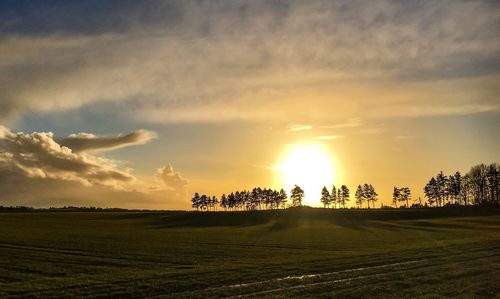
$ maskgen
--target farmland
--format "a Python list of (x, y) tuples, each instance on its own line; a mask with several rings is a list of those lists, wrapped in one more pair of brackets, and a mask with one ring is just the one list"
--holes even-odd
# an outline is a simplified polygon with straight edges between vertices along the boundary
[(55, 212), (44, 211), (0, 213), (0, 297), (137, 297), (194, 298), (221, 297), (340, 297), (344, 298), (375, 297), (494, 297), (500, 293), (500, 210), (481, 208), (336, 211), (323, 209), (300, 208), (284, 210), (237, 212)]

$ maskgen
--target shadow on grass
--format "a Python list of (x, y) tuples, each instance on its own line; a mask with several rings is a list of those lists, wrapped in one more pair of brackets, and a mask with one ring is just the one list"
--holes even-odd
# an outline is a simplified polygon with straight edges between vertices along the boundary
[(301, 224), (323, 221), (339, 226), (352, 229), (364, 229), (369, 221), (386, 221), (413, 220), (408, 225), (424, 229), (457, 228), (471, 228), (466, 226), (443, 224), (423, 220), (451, 217), (487, 216), (500, 215), (500, 208), (483, 208), (471, 207), (432, 209), (356, 210), (339, 210), (302, 207), (282, 210), (219, 212), (186, 212), (154, 213), (154, 215), (143, 215), (148, 219), (148, 223), (157, 228), (196, 227), (247, 227), (268, 224), (271, 231), (275, 231), (297, 227)]
[[(191, 227), (217, 227), (222, 226), (226, 227), (241, 226), (241, 227), (254, 226), (265, 224), (270, 222), (273, 218), (271, 213), (259, 213), (256, 211), (249, 211), (247, 212), (188, 212), (154, 218), (152, 222), (153, 226), (160, 228)], [(263, 212), (270, 212), (268, 211), (260, 211)]]
[(262, 225), (269, 225), (269, 231), (278, 231), (297, 227), (302, 224), (310, 223), (318, 221), (325, 221), (340, 226), (355, 229), (362, 229), (366, 220), (360, 218), (343, 215), (337, 211), (318, 209), (304, 207), (302, 208), (294, 208), (283, 210), (245, 211), (223, 212), (188, 212), (159, 216), (149, 217), (148, 222), (156, 228), (202, 227), (248, 227)]

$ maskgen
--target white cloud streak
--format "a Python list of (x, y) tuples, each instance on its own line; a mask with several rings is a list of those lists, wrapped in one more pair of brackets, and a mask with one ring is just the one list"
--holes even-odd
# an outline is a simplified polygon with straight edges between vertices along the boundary
[(307, 131), (312, 129), (314, 127), (310, 125), (290, 125), (288, 129), (289, 132), (294, 132)]
[(315, 138), (319, 140), (323, 140), (327, 141), (330, 140), (334, 140), (345, 137), (341, 135), (323, 135), (322, 136), (318, 136)]
[(326, 129), (330, 129), (349, 128), (353, 128), (360, 127), (363, 125), (363, 121), (359, 118), (351, 118), (346, 121), (346, 122), (334, 124), (333, 125), (321, 126), (319, 127), (321, 128)]
[(82, 133), (72, 134), (58, 141), (61, 145), (69, 148), (74, 152), (97, 151), (103, 151), (115, 149), (132, 145), (139, 145), (144, 144), (157, 137), (155, 133), (147, 130), (137, 130), (124, 135), (114, 136), (99, 136), (89, 133)]

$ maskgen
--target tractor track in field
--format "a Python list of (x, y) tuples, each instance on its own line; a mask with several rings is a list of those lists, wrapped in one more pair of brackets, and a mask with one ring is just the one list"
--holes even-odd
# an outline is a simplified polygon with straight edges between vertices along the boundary
[[(276, 293), (288, 290), (302, 289), (310, 287), (347, 282), (369, 278), (377, 277), (387, 275), (387, 273), (373, 273), (375, 274), (361, 275), (359, 276), (340, 279), (330, 280), (300, 284), (292, 286), (283, 287), (265, 290), (227, 297), (223, 297), (227, 299), (251, 297)], [(412, 270), (424, 267), (426, 266), (422, 266), (420, 267), (415, 267), (407, 269), (396, 271), (392, 271), (391, 274), (403, 273)]]
[[(410, 267), (398, 270), (392, 270), (389, 272), (379, 272), (362, 275), (351, 277), (342, 278), (325, 280), (321, 281), (307, 282), (301, 282), (300, 280), (298, 284), (252, 292), (236, 295), (223, 297), (227, 299), (240, 298), (255, 297), (292, 290), (303, 289), (325, 285), (348, 283), (348, 282), (374, 278), (390, 275), (408, 273), (406, 272), (411, 271), (429, 267), (430, 266), (439, 266), (439, 264), (422, 264), (424, 265)], [(407, 263), (399, 263), (400, 265), (417, 264), (422, 261), (411, 261)], [(334, 275), (335, 273), (325, 274), (321, 276), (315, 276), (316, 278), (320, 277), (324, 277), (330, 275)], [(384, 267), (377, 267), (377, 269), (388, 268), (392, 266), (388, 264), (389, 265), (383, 265)], [(480, 258), (476, 258), (475, 260), (483, 259), (489, 257), (482, 257)], [(352, 272), (361, 271), (363, 270), (351, 269), (356, 271), (350, 271)], [(370, 270), (375, 269), (375, 267), (365, 269)]]
[[(246, 288), (273, 286), (281, 284), (285, 284), (284, 286), (276, 287), (255, 291), (222, 297), (225, 298), (239, 298), (252, 297), (282, 292), (288, 290), (300, 289), (324, 285), (337, 284), (394, 274), (402, 273), (430, 266), (438, 266), (444, 264), (452, 258), (455, 262), (460, 262), (459, 258), (464, 254), (454, 254), (449, 256), (441, 255), (432, 255), (416, 259), (370, 266), (366, 266), (334, 271), (296, 275), (292, 275), (266, 280), (235, 284), (225, 285), (190, 291), (168, 294), (167, 297), (194, 297), (206, 295), (210, 297), (218, 292), (230, 291), (231, 290), (242, 291)], [(490, 255), (484, 255), (473, 258), (466, 261), (479, 260), (492, 257), (500, 257), (499, 253)], [(319, 280), (332, 276), (340, 276), (352, 273), (354, 276), (323, 280)], [(490, 248), (486, 249), (480, 249), (474, 252), (489, 252)], [(379, 271), (393, 268), (397, 269), (390, 271)], [(374, 273), (364, 274), (362, 272), (375, 271)], [(153, 296), (152, 298), (162, 298), (165, 296)], [(442, 263), (435, 263), (440, 261)]]
[[(285, 291), (291, 290), (304, 289), (318, 286), (336, 284), (346, 283), (354, 281), (379, 277), (390, 275), (406, 273), (406, 272), (432, 266), (439, 266), (443, 264), (431, 263), (440, 258), (434, 259), (422, 259), (399, 263), (387, 264), (378, 266), (352, 269), (341, 271), (300, 276), (295, 276), (290, 278), (298, 281), (298, 284), (274, 288), (225, 297), (224, 298), (229, 299), (238, 298), (257, 297), (269, 294), (278, 293)], [(378, 272), (350, 277), (309, 282), (301, 282), (306, 278), (317, 278), (351, 272), (361, 272), (365, 270), (372, 270), (396, 267), (401, 266), (410, 265), (414, 263), (414, 266), (397, 270)], [(467, 260), (466, 262), (473, 260), (479, 260), (492, 257), (499, 257), (500, 255), (489, 255)], [(428, 262), (422, 265), (417, 265), (422, 262)]]
[[(277, 284), (285, 282), (297, 282), (300, 284), (290, 286), (264, 290), (226, 297), (223, 298), (241, 298), (251, 296), (255, 296), (282, 291), (286, 289), (294, 289), (317, 285), (339, 282), (346, 282), (352, 280), (360, 279), (382, 274), (383, 273), (378, 273), (353, 277), (348, 278), (309, 283), (301, 283), (309, 279), (322, 278), (328, 276), (360, 272), (370, 270), (374, 270), (407, 265), (415, 264), (424, 260), (424, 259), (420, 260), (413, 260), (402, 262), (392, 263), (380, 265), (354, 268), (342, 270), (319, 273), (298, 275), (294, 275), (271, 279), (263, 281), (258, 281), (238, 284), (226, 285), (198, 290), (169, 294), (168, 297), (183, 296), (189, 296), (195, 293), (200, 293), (214, 292), (228, 290), (234, 290), (261, 286), (274, 283)], [(406, 271), (409, 269), (401, 270), (402, 271)], [(155, 296), (148, 298), (156, 298)], [(157, 296), (160, 298), (164, 296)]]
[[(396, 262), (389, 262), (372, 265), (356, 267), (334, 271), (315, 273), (309, 273), (272, 278), (265, 280), (236, 284), (230, 284), (192, 290), (180, 291), (168, 294), (158, 295), (153, 295), (148, 298), (162, 298), (166, 297), (179, 298), (195, 297), (195, 298), (218, 297), (234, 298), (255, 297), (278, 293), (288, 290), (304, 289), (305, 288), (333, 284), (340, 284), (387, 275), (392, 273), (402, 273), (428, 266), (443, 265), (450, 261), (457, 262), (466, 253), (460, 253), (455, 250), (452, 254), (448, 249), (445, 254), (435, 252), (429, 253), (416, 259), (400, 259)], [(469, 249), (466, 254), (472, 253), (478, 255), (468, 260), (477, 260), (492, 257), (499, 257), (498, 251), (500, 248), (495, 241), (495, 245), (486, 247)], [(47, 252), (54, 252), (65, 255), (69, 254), (72, 255), (95, 256), (92, 254), (83, 254), (79, 251), (65, 250), (52, 250), (42, 247), (37, 247), (1, 244), (0, 247)], [(105, 283), (92, 283), (85, 285), (75, 285), (68, 288), (69, 289), (88, 288), (94, 286), (108, 286), (112, 285), (109, 282)], [(120, 285), (130, 283), (130, 280), (118, 280), (112, 283), (116, 289), (118, 295), (120, 293)], [(35, 295), (38, 291), (47, 292), (54, 291), (54, 287), (33, 292), (10, 294), (14, 296), (27, 295)], [(160, 275), (155, 278), (166, 279), (165, 275)], [(152, 277), (138, 279), (143, 280), (154, 279)], [(126, 292), (121, 294), (126, 295)], [(232, 291), (234, 295), (230, 294)]]
[(31, 246), (14, 244), (0, 243), (0, 249), (9, 250), (17, 250), (31, 252), (38, 252), (48, 254), (58, 254), (67, 256), (71, 256), (85, 258), (96, 258), (106, 260), (110, 260), (126, 262), (132, 261), (136, 262), (147, 263), (153, 263), (171, 265), (187, 265), (186, 263), (171, 261), (163, 261), (154, 255), (138, 255), (130, 254), (119, 256), (113, 256), (85, 250), (67, 249), (53, 248), (41, 246)]

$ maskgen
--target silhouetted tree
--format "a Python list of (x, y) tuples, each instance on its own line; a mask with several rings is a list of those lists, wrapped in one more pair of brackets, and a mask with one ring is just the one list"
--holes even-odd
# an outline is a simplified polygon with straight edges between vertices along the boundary
[(409, 188), (408, 187), (404, 187), (400, 189), (400, 195), (401, 201), (407, 202), (406, 203), (406, 207), (409, 208), (409, 201), (411, 198), (411, 192)]
[(260, 188), (253, 188), (250, 195), (250, 200), (252, 204), (252, 206), (256, 208), (257, 209), (261, 209), (260, 192)]
[(429, 204), (432, 205), (435, 203), (438, 205), (439, 193), (439, 188), (436, 180), (433, 176), (429, 181), (424, 188), (424, 192), (426, 196), (428, 199)]
[(341, 188), (338, 188), (337, 191), (337, 202), (339, 206), (339, 209), (340, 207), (344, 201), (343, 198), (343, 194)]
[(400, 193), (400, 189), (398, 187), (394, 186), (393, 191), (392, 197), (393, 201), (393, 205), (394, 204), (397, 209), (398, 207), (397, 203), (400, 199), (401, 194)]
[(322, 190), (322, 196), (320, 200), (321, 202), (324, 206), (326, 208), (330, 206), (331, 197), (329, 192), (325, 185)]
[(465, 205), (468, 205), (471, 191), (470, 182), (470, 176), (467, 174), (465, 174), (462, 178), (461, 182), (460, 193), (460, 202)]
[(489, 205), (496, 205), (500, 204), (500, 167), (496, 162), (489, 165), (481, 164), (473, 166), (468, 173), (463, 176), (458, 171), (453, 175), (445, 176), (442, 171), (430, 180), (423, 189), (431, 205), (435, 203), (439, 206), (450, 203), (467, 205), (471, 204), (480, 205), (488, 204)]
[(462, 178), (461, 174), (458, 170), (453, 176), (450, 176), (449, 181), (450, 188), (449, 189), (450, 195), (453, 200), (455, 204), (460, 204), (460, 197), (462, 184)]
[(355, 198), (356, 198), (355, 202), (358, 207), (361, 207), (363, 202), (365, 199), (365, 195), (364, 188), (361, 187), (361, 185), (358, 185), (358, 186), (355, 193)]
[(207, 210), (208, 202), (208, 197), (204, 194), (200, 196), (200, 208), (202, 211)]
[(448, 183), (447, 176), (444, 175), (442, 171), (436, 175), (437, 199), (439, 207), (444, 205), (447, 194), (447, 185)]
[(363, 198), (363, 200), (366, 200), (367, 206), (369, 209), (370, 207), (370, 202), (372, 205), (374, 209), (375, 207), (375, 203), (378, 199), (378, 194), (372, 184), (364, 184), (361, 188), (361, 194)]
[(234, 210), (236, 207), (236, 200), (235, 195), (233, 192), (229, 194), (227, 199), (228, 201), (228, 205), (229, 209)]
[(284, 208), (286, 207), (287, 199), (287, 195), (284, 189), (281, 189), (279, 192), (279, 196), (281, 207)]
[(341, 202), (340, 202), (342, 205), (344, 209), (346, 205), (346, 204), (350, 199), (350, 192), (347, 186), (346, 185), (342, 185), (340, 189), (341, 191)]
[(487, 176), (487, 180), (488, 194), (489, 199), (488, 203), (491, 204), (500, 204), (500, 165), (496, 164), (497, 163), (493, 163), (488, 166), (486, 176)]
[(370, 207), (369, 204), (371, 202), (374, 209), (375, 207), (375, 203), (378, 199), (378, 195), (374, 188), (371, 184), (365, 184), (364, 187), (364, 195), (368, 203), (368, 207)]
[[(216, 205), (218, 204), (226, 210), (252, 210), (261, 209), (264, 207), (271, 209), (286, 208), (287, 196), (286, 192), (282, 189), (278, 191), (270, 189), (263, 189), (259, 187), (258, 188), (254, 188), (250, 191), (246, 190), (233, 192), (227, 195), (222, 194), (220, 201), (214, 196), (212, 197), (208, 196), (207, 203), (208, 210), (216, 210)], [(199, 202), (202, 202), (201, 198)]]
[(223, 194), (221, 195), (220, 206), (225, 210), (229, 209), (227, 208), (229, 207), (227, 198), (225, 194)]
[(216, 196), (212, 196), (211, 203), (210, 201), (211, 206), (214, 211), (217, 211), (217, 207), (219, 203), (219, 201)]
[(191, 201), (192, 203), (192, 207), (197, 209), (198, 211), (200, 207), (200, 197), (199, 193), (195, 193)]
[(475, 204), (481, 205), (486, 203), (487, 183), (488, 185), (487, 178), (487, 166), (484, 164), (480, 164), (472, 167), (468, 174), (469, 174), (472, 186), (471, 190), (472, 194)]
[(337, 190), (335, 186), (333, 184), (332, 188), (330, 204), (335, 208), (337, 207), (338, 198), (337, 194)]
[(295, 185), (293, 189), (291, 191), (291, 195), (290, 197), (292, 202), (292, 206), (294, 207), (298, 207), (302, 206), (302, 200), (304, 196), (304, 191), (297, 185)]

